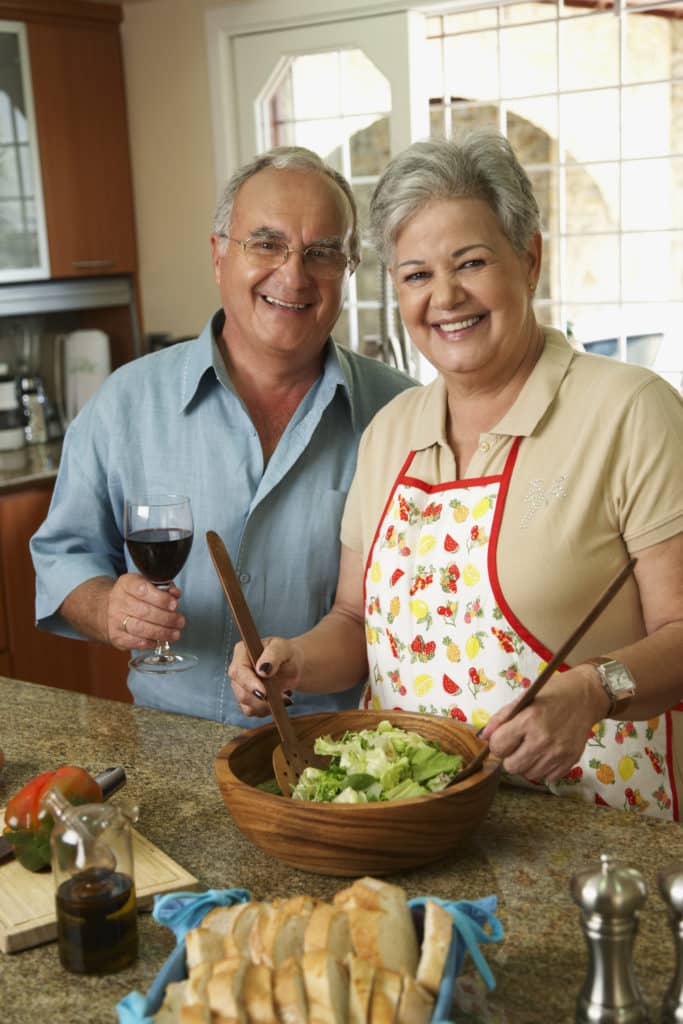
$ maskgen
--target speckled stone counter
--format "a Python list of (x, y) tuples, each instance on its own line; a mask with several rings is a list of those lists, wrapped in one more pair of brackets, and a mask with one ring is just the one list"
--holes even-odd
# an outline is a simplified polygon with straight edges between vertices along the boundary
[[(656, 887), (657, 870), (683, 858), (683, 827), (556, 798), (500, 788), (486, 822), (475, 836), (440, 864), (393, 877), (412, 896), (431, 894), (454, 899), (496, 894), (505, 937), (499, 945), (482, 947), (498, 983), (487, 999), (488, 1012), (481, 1019), (500, 1024), (570, 1024), (588, 961), (577, 910), (569, 895), (569, 879), (577, 870), (596, 864), (600, 852), (612, 852), (643, 872), (650, 890), (635, 946), (635, 969), (652, 1011), (652, 1021), (658, 1021), (661, 998), (673, 972), (673, 945), (664, 906)], [(128, 774), (127, 795), (141, 805), (138, 829), (209, 888), (244, 887), (263, 899), (302, 891), (325, 899), (349, 880), (298, 872), (268, 857), (243, 837), (226, 813), (214, 776), (214, 756), (237, 731), (217, 724), (0, 678), (0, 745), (7, 761), (0, 775), (0, 805), (36, 773), (73, 762), (95, 771), (121, 763)], [(3, 1024), (31, 1024), (35, 1021), (82, 1024), (116, 1021), (115, 1003), (133, 988), (145, 993), (173, 945), (173, 935), (144, 913), (140, 919), (140, 958), (134, 967), (104, 979), (70, 975), (60, 967), (55, 943), (0, 958), (0, 990)]]
[(12, 492), (23, 488), (55, 479), (58, 470), (62, 446), (62, 440), (42, 444), (26, 445), (19, 449), (0, 452), (0, 494)]

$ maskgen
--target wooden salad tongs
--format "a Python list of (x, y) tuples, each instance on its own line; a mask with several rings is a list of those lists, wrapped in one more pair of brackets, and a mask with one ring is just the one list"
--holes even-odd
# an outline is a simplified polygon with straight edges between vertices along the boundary
[[(616, 595), (635, 567), (636, 559), (632, 557), (616, 575), (601, 594), (591, 609), (520, 699), (514, 707), (507, 720), (509, 721), (530, 704), (541, 689), (552, 676), (567, 656)], [(448, 784), (449, 787), (478, 771), (489, 754), (489, 745), (486, 741), (474, 759), (458, 772)]]
[[(276, 781), (283, 794), (288, 797), (306, 766), (327, 767), (330, 758), (322, 758), (314, 753), (312, 745), (301, 741), (296, 734), (286, 710), (279, 687), (270, 679), (259, 677), (264, 687), (281, 743), (273, 752), (273, 768)], [(206, 538), (212, 560), (234, 618), (254, 669), (263, 651), (263, 646), (226, 547), (219, 535), (213, 531), (207, 531)]]

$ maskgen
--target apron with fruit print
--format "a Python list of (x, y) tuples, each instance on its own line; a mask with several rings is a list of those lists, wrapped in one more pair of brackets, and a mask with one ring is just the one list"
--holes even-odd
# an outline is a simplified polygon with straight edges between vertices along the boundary
[[(541, 671), (553, 654), (523, 626), (505, 600), (498, 577), (496, 555), (504, 506), (521, 439), (515, 439), (501, 475), (430, 485), (410, 475), (411, 453), (398, 476), (378, 526), (368, 558), (365, 575), (365, 623), (370, 674), (360, 703), (363, 707), (400, 709), (446, 715), (481, 728), (500, 707), (515, 699)], [(525, 785), (662, 818), (678, 818), (670, 756), (670, 716), (664, 715), (646, 722), (604, 720), (594, 725), (581, 759), (561, 782), (544, 785), (512, 780)]]

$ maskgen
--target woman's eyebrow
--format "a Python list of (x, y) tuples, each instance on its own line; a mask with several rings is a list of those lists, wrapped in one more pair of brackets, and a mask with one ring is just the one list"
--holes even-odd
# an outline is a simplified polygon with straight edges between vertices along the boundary
[[(482, 242), (476, 242), (468, 245), (454, 251), (450, 255), (451, 258), (457, 259), (461, 257), (469, 251), (473, 249), (483, 248), (493, 252), (493, 249), (488, 245)], [(409, 259), (397, 264), (397, 269), (406, 266), (411, 266), (415, 265), (420, 266), (425, 265), (426, 261), (422, 259)]]

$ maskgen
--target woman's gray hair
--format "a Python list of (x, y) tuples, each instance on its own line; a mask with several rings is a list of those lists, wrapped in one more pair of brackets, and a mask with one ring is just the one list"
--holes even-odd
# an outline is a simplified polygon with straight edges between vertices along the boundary
[(497, 217), (506, 236), (517, 252), (525, 252), (532, 237), (540, 228), (540, 214), (530, 181), (508, 141), (498, 132), (483, 130), (473, 132), (460, 140), (430, 140), (415, 143), (391, 160), (375, 188), (370, 205), (370, 238), (385, 264), (391, 263), (395, 241), (403, 225), (419, 210), (432, 201), (460, 198), (476, 198), (486, 201)]
[(360, 259), (360, 243), (358, 227), (358, 214), (356, 201), (350, 186), (345, 177), (323, 160), (314, 152), (304, 147), (284, 146), (274, 148), (258, 156), (235, 172), (227, 182), (219, 199), (214, 216), (214, 233), (218, 235), (229, 233), (232, 211), (236, 195), (243, 184), (257, 173), (269, 167), (283, 170), (292, 169), (316, 172), (330, 179), (342, 190), (350, 205), (352, 216), (352, 228), (349, 240), (350, 257)]

